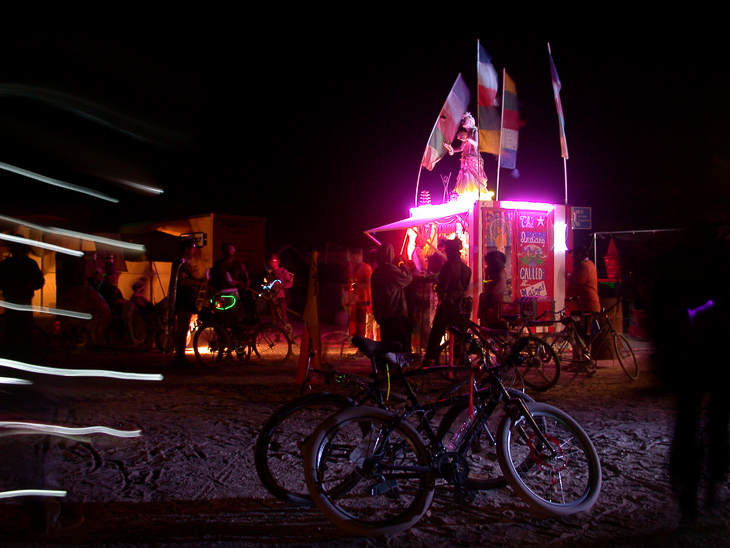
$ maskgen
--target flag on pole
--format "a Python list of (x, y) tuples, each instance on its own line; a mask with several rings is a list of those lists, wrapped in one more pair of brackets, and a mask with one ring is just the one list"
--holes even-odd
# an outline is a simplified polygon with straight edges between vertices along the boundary
[(552, 83), (559, 122), (560, 139), (561, 147), (561, 156), (565, 159), (569, 159), (565, 129), (564, 116), (560, 97), (561, 85), (550, 50), (550, 45), (548, 44), (551, 74)]
[(470, 96), (469, 91), (460, 74), (459, 74), (453, 87), (449, 94), (433, 129), (422, 160), (422, 166), (431, 171), (435, 165), (447, 152), (444, 146), (445, 142), (452, 142), (460, 126), (462, 118), (468, 107)]
[(510, 169), (516, 169), (516, 158), (518, 146), (519, 118), (519, 110), (517, 100), (517, 93), (515, 84), (511, 77), (503, 70), (503, 97), (502, 116), (500, 150), (500, 167)]
[(477, 65), (478, 87), (478, 116), (479, 138), (479, 151), (498, 155), (500, 150), (500, 122), (497, 101), (498, 77), (495, 69), (491, 62), (491, 58), (478, 41), (478, 61)]

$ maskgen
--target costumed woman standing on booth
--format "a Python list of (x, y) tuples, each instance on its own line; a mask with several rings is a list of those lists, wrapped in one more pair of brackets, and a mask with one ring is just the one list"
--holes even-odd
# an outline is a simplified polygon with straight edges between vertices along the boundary
[(493, 194), (487, 187), (487, 177), (484, 171), (482, 157), (478, 150), (478, 130), (471, 114), (467, 111), (462, 120), (463, 129), (458, 132), (457, 137), (462, 143), (455, 147), (448, 143), (443, 144), (451, 156), (456, 152), (462, 152), (460, 169), (455, 184), (454, 191), (459, 195), (476, 192), (487, 195), (489, 200)]

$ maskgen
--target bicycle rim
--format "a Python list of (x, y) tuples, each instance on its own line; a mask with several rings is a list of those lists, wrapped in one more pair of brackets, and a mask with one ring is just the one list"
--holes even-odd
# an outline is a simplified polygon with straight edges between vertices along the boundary
[(557, 383), (560, 373), (560, 361), (551, 347), (544, 341), (535, 337), (528, 337), (526, 343), (518, 341), (518, 344), (524, 345), (520, 353), (519, 361), (517, 365), (517, 369), (520, 376), (526, 386), (534, 390), (543, 391), (550, 389)]
[(196, 357), (200, 363), (209, 367), (218, 367), (224, 364), (230, 356), (230, 349), (228, 346), (228, 337), (223, 328), (208, 326), (204, 326), (196, 331), (193, 340), (194, 352)]
[(292, 352), (291, 342), (281, 328), (274, 324), (263, 324), (257, 328), (253, 336), (254, 340), (253, 349), (259, 361), (263, 363), (272, 365), (282, 363), (288, 360)]
[(541, 515), (556, 517), (586, 510), (593, 506), (600, 492), (601, 484), (601, 472), (599, 458), (592, 443), (584, 431), (570, 416), (558, 409), (546, 404), (528, 402), (527, 407), (549, 445), (544, 445), (535, 429), (524, 416), (505, 416), (499, 431), (499, 454), (500, 464), (511, 487), (532, 510)]
[(623, 335), (616, 333), (614, 336), (614, 344), (615, 354), (622, 368), (628, 377), (632, 380), (637, 380), (639, 376), (639, 369), (637, 360), (628, 340)]
[(321, 511), (337, 526), (352, 534), (371, 535), (395, 534), (408, 528), (417, 522), (430, 506), (434, 489), (434, 475), (429, 465), (430, 459), (419, 434), (407, 422), (392, 426), (394, 415), (380, 409), (360, 407), (347, 409), (327, 419), (315, 433), (305, 452), (305, 475), (312, 498)]
[(342, 395), (322, 393), (323, 394), (309, 394), (296, 399), (278, 408), (265, 423), (257, 440), (254, 451), (255, 464), (258, 476), (266, 489), (277, 498), (296, 505), (310, 506), (314, 504), (307, 488), (304, 473), (302, 449), (316, 428), (330, 415), (353, 404), (350, 399)]

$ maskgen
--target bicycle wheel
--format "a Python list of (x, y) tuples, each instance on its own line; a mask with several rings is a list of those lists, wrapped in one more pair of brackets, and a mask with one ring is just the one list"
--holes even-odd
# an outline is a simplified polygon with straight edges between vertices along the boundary
[(254, 340), (253, 349), (259, 360), (263, 363), (271, 365), (283, 363), (288, 360), (292, 352), (292, 347), (291, 342), (280, 327), (271, 323), (259, 325), (253, 334)]
[(352, 405), (352, 400), (340, 394), (319, 393), (302, 396), (278, 408), (265, 423), (256, 442), (254, 453), (256, 471), (262, 483), (271, 494), (284, 501), (301, 506), (310, 506), (314, 504), (307, 489), (304, 474), (302, 448), (320, 423), (333, 413)]
[[(448, 451), (463, 454), (468, 468), (468, 475), (463, 484), (464, 488), (470, 490), (487, 490), (505, 487), (507, 483), (498, 463), (496, 433), (504, 415), (504, 406), (500, 405), (494, 411), (468, 448), (461, 449), (461, 438), (466, 432), (472, 421), (469, 415), (468, 405), (451, 407), (440, 423), (437, 433), (437, 437)], [(508, 388), (510, 396), (528, 402), (535, 402), (532, 398), (519, 390)]]
[(521, 348), (517, 365), (517, 372), (526, 386), (536, 391), (545, 391), (553, 387), (558, 381), (560, 374), (560, 361), (550, 345), (541, 339), (534, 337), (527, 337), (517, 341)]
[(622, 334), (616, 333), (614, 335), (614, 344), (615, 354), (621, 366), (628, 377), (632, 380), (637, 380), (639, 376), (639, 367), (634, 353), (627, 339)]
[(539, 434), (525, 416), (506, 414), (498, 431), (498, 455), (500, 466), (509, 484), (522, 500), (536, 513), (550, 517), (557, 517), (587, 510), (593, 506), (601, 490), (601, 471), (599, 458), (592, 443), (585, 432), (569, 415), (550, 405), (539, 403), (527, 403), (527, 408), (547, 441), (547, 446), (542, 442)]
[(231, 350), (228, 334), (224, 328), (211, 326), (201, 326), (195, 333), (193, 339), (194, 354), (200, 363), (209, 367), (218, 367), (222, 365), (229, 359)]
[(420, 519), (431, 504), (435, 487), (435, 476), (430, 464), (430, 456), (420, 436), (412, 426), (403, 422), (394, 424), (395, 416), (384, 410), (368, 407), (356, 407), (344, 410), (330, 417), (318, 428), (305, 448), (305, 476), (310, 493), (316, 505), (332, 523), (351, 534), (372, 536), (398, 533), (410, 527)]

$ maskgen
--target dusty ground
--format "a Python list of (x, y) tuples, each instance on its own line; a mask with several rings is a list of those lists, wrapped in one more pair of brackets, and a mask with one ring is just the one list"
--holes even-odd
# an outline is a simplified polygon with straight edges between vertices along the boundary
[(95, 437), (92, 445), (54, 444), (50, 457), (57, 468), (55, 478), (87, 519), (79, 528), (46, 539), (30, 536), (25, 508), (17, 502), (0, 501), (0, 543), (13, 546), (260, 546), (442, 546), (446, 545), (535, 546), (730, 546), (728, 489), (720, 492), (721, 509), (706, 513), (694, 530), (677, 529), (679, 517), (669, 486), (666, 465), (671, 436), (672, 398), (655, 385), (648, 363), (648, 345), (636, 343), (643, 370), (639, 382), (631, 382), (615, 363), (603, 362), (593, 378), (564, 374), (557, 386), (545, 394), (532, 394), (539, 400), (553, 404), (572, 414), (590, 435), (602, 459), (604, 482), (601, 498), (590, 512), (563, 519), (535, 519), (509, 488), (480, 494), (473, 505), (458, 504), (447, 489), (438, 490), (429, 514), (411, 530), (387, 539), (349, 538), (328, 523), (315, 509), (292, 508), (268, 495), (260, 485), (253, 466), (252, 448), (261, 425), (279, 404), (299, 394), (293, 382), (295, 363), (270, 369), (255, 365), (226, 367), (220, 370), (172, 369), (168, 357), (155, 352), (120, 348), (98, 352), (54, 354), (57, 365), (164, 373), (165, 381), (155, 383), (90, 380), (59, 382), (57, 389), (63, 397), (59, 423), (67, 425), (103, 424), (119, 428), (142, 428), (145, 434), (139, 439), (123, 440)]

